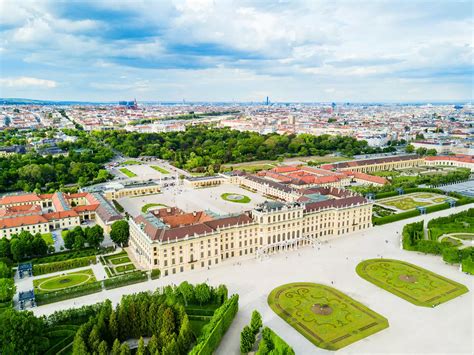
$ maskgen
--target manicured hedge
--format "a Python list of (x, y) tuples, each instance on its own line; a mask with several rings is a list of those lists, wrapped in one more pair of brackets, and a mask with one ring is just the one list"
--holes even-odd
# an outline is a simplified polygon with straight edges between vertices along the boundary
[(411, 210), (409, 211), (391, 215), (383, 217), (374, 217), (372, 220), (373, 225), (381, 225), (413, 217), (420, 215), (420, 211), (416, 210)]
[(295, 354), (294, 350), (281, 338), (274, 332), (269, 328), (265, 327), (262, 332), (262, 339), (259, 344), (259, 347), (255, 355), (279, 354), (292, 355)]
[(32, 264), (41, 264), (55, 262), (64, 261), (74, 259), (106, 253), (115, 249), (112, 247), (107, 248), (100, 248), (102, 249), (89, 248), (73, 251), (66, 251), (52, 254), (41, 258), (31, 259)]
[(424, 236), (423, 231), (424, 221), (419, 221), (421, 222), (417, 222), (405, 225), (402, 231), (402, 240), (403, 248), (409, 250), (415, 250), (415, 247), (419, 240), (423, 239)]
[(469, 257), (462, 260), (462, 271), (472, 275), (474, 275), (474, 259), (473, 257)]
[(90, 317), (97, 314), (100, 310), (103, 304), (104, 303), (97, 303), (92, 305), (86, 305), (79, 308), (71, 308), (64, 310), (56, 311), (52, 314), (46, 318), (48, 326), (54, 327), (56, 329), (76, 329), (80, 325), (88, 321)]
[(135, 272), (127, 273), (127, 274), (110, 278), (104, 280), (104, 285), (106, 289), (111, 289), (121, 287), (126, 285), (133, 284), (141, 282), (146, 281), (148, 278), (146, 273), (141, 271), (137, 271)]
[(159, 278), (161, 273), (160, 270), (161, 269), (153, 269), (151, 272), (151, 279), (157, 279)]
[(42, 305), (82, 296), (102, 291), (102, 286), (100, 281), (89, 283), (85, 284), (52, 292), (37, 294), (35, 295), (36, 301), (38, 305)]
[(76, 268), (80, 267), (89, 266), (91, 263), (96, 264), (96, 256), (88, 256), (84, 257), (62, 261), (55, 262), (42, 264), (33, 264), (33, 273), (35, 276), (54, 272), (67, 270)]
[(201, 335), (198, 339), (196, 344), (189, 354), (196, 355), (212, 354), (217, 348), (222, 338), (232, 322), (238, 310), (238, 295), (233, 295), (220, 306), (215, 312), (209, 323), (204, 327)]

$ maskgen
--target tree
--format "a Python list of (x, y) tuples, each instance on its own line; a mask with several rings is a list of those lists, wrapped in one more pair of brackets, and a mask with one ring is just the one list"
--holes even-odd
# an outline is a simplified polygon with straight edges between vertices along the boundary
[(16, 287), (14, 283), (14, 280), (10, 278), (3, 278), (1, 279), (0, 280), (0, 302), (7, 302), (11, 300), (15, 294), (16, 292)]
[(98, 326), (96, 325), (95, 325), (89, 335), (88, 344), (89, 342), (89, 347), (94, 350), (98, 350), (101, 341), (101, 337)]
[(127, 221), (123, 220), (119, 221), (117, 221), (112, 224), (111, 229), (110, 236), (113, 241), (121, 246), (127, 245), (128, 244), (129, 234), (129, 225)]
[(0, 241), (0, 257), (3, 257), (11, 259), (12, 257), (10, 246), (10, 240), (6, 238), (1, 238)]
[(120, 355), (129, 355), (131, 354), (130, 349), (127, 343), (125, 342), (121, 345), (120, 350)]
[(176, 341), (173, 337), (163, 348), (162, 351), (162, 355), (174, 355), (179, 354), (179, 349), (177, 345)]
[(111, 355), (120, 355), (121, 348), (121, 344), (119, 340), (116, 338), (113, 343), (112, 349), (111, 351)]
[(192, 302), (193, 301), (194, 291), (194, 287), (186, 281), (184, 281), (178, 286), (178, 290), (181, 294), (182, 295), (186, 306), (188, 305), (188, 302)]
[(250, 327), (254, 335), (256, 335), (259, 331), (263, 324), (262, 323), (262, 319), (260, 314), (258, 311), (254, 310), (252, 314), (251, 319)]
[(113, 339), (117, 339), (119, 335), (119, 330), (117, 316), (116, 312), (113, 310), (112, 309), (109, 320), (109, 331), (112, 338)]
[(97, 348), (98, 355), (107, 355), (109, 354), (108, 350), (108, 346), (106, 341), (104, 340), (102, 340), (99, 345), (98, 350)]
[(252, 331), (248, 325), (246, 325), (243, 329), (241, 333), (240, 349), (241, 353), (248, 353), (252, 348), (255, 342), (255, 336)]
[(152, 335), (151, 339), (149, 340), (147, 348), (150, 355), (154, 355), (159, 351), (158, 342), (156, 335)]
[(26, 247), (25, 245), (25, 241), (19, 238), (12, 238), (11, 242), (10, 243), (11, 252), (13, 260), (17, 262), (23, 259), (24, 257)]
[(175, 332), (176, 326), (174, 313), (171, 307), (167, 307), (164, 312), (163, 314), (163, 318), (160, 332), (160, 336), (164, 344)]
[(211, 294), (210, 289), (208, 285), (204, 283), (200, 284), (198, 284), (195, 288), (195, 297), (201, 306), (203, 303), (207, 303), (210, 299), (211, 298)]
[(37, 233), (39, 234), (36, 234), (32, 242), (32, 249), (33, 255), (42, 256), (46, 255), (48, 251), (48, 246), (45, 241), (41, 236), (41, 234)]
[(88, 228), (86, 232), (86, 240), (90, 247), (98, 248), (103, 240), (104, 240), (104, 232), (102, 227), (98, 225), (96, 225), (91, 228)]
[(426, 151), (426, 155), (429, 156), (436, 156), (437, 154), (437, 150), (435, 149), (429, 149)]
[(5, 263), (0, 261), (0, 279), (3, 278), (10, 278), (11, 276), (11, 268)]
[(85, 237), (81, 234), (76, 234), (74, 233), (75, 238), (74, 239), (73, 249), (79, 250), (80, 249), (84, 248), (85, 243), (86, 241)]
[(410, 144), (406, 146), (405, 149), (406, 153), (413, 153), (415, 150), (414, 146)]
[(144, 337), (140, 337), (139, 341), (138, 342), (138, 347), (136, 353), (136, 355), (146, 355), (146, 349), (145, 344), (143, 338)]
[(49, 347), (49, 343), (46, 338), (42, 337), (42, 334), (44, 334), (45, 326), (43, 318), (36, 318), (32, 312), (28, 311), (17, 311), (13, 309), (8, 309), (0, 314), (0, 353), (5, 354), (39, 354), (44, 352)]
[(71, 231), (67, 231), (63, 237), (64, 243), (65, 248), (70, 250), (73, 249), (75, 238), (75, 236), (73, 232)]

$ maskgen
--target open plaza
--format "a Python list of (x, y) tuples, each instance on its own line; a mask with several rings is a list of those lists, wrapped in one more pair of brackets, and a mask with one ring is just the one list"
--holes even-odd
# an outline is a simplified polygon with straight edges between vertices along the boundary
[[(155, 208), (170, 207), (177, 207), (186, 212), (208, 210), (221, 215), (225, 215), (235, 213), (240, 213), (244, 211), (253, 209), (258, 205), (269, 200), (260, 194), (245, 189), (233, 184), (224, 184), (216, 186), (198, 189), (182, 185), (163, 189), (162, 193), (135, 197), (128, 197), (117, 200), (127, 212), (132, 216), (136, 216), (143, 212), (142, 207), (148, 204), (156, 204)], [(232, 201), (232, 195), (237, 196), (242, 196), (247, 197), (244, 204), (240, 199)], [(230, 199), (227, 197), (231, 195)]]
[[(318, 348), (272, 310), (268, 304), (268, 295), (276, 288), (288, 283), (307, 282), (330, 286), (367, 307), (388, 320), (389, 327), (344, 347), (343, 353), (406, 353), (408, 348), (410, 353), (450, 353), (471, 354), (473, 350), (472, 337), (473, 300), (472, 295), (474, 284), (472, 277), (462, 273), (456, 268), (443, 262), (439, 257), (405, 251), (400, 248), (400, 234), (404, 225), (414, 221), (431, 219), (468, 209), (467, 205), (446, 210), (334, 238), (326, 243), (323, 237), (315, 247), (309, 246), (292, 251), (273, 255), (261, 260), (250, 257), (238, 261), (230, 260), (205, 270), (201, 269), (182, 274), (177, 274), (127, 287), (104, 291), (91, 295), (39, 307), (33, 309), (36, 315), (50, 314), (57, 310), (89, 304), (108, 299), (117, 304), (122, 295), (158, 288), (170, 284), (178, 284), (185, 280), (192, 283), (208, 282), (213, 285), (226, 284), (230, 293), (239, 293), (239, 311), (217, 350), (217, 354), (240, 354), (239, 345), (240, 332), (247, 323), (253, 310), (257, 309), (262, 315), (264, 323), (284, 338), (297, 354), (324, 353), (329, 351)], [(356, 272), (357, 265), (364, 260), (381, 258), (401, 260), (418, 266), (466, 286), (470, 291), (436, 307), (419, 307), (361, 278)]]

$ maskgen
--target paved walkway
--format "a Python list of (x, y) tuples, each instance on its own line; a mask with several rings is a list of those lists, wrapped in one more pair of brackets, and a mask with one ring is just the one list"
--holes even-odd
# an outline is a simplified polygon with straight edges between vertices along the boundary
[[(262, 315), (264, 325), (269, 326), (291, 345), (298, 354), (333, 353), (316, 347), (272, 311), (267, 304), (267, 297), (273, 288), (285, 283), (301, 281), (329, 284), (334, 281), (334, 287), (366, 305), (387, 318), (390, 324), (389, 328), (338, 351), (338, 354), (355, 353), (374, 354), (378, 353), (449, 354), (455, 353), (472, 354), (474, 349), (472, 341), (473, 328), (474, 278), (460, 272), (456, 267), (445, 264), (441, 257), (405, 251), (400, 248), (400, 236), (402, 228), (406, 223), (434, 218), (465, 210), (473, 205), (458, 207), (374, 228), (370, 230), (336, 238), (328, 243), (323, 243), (317, 248), (308, 247), (292, 252), (276, 255), (262, 261), (254, 259), (242, 260), (240, 265), (230, 262), (210, 269), (180, 274), (82, 297), (39, 307), (32, 310), (38, 315), (50, 314), (56, 310), (96, 303), (107, 298), (117, 304), (122, 295), (149, 290), (168, 284), (178, 284), (185, 280), (194, 283), (209, 281), (212, 285), (226, 284), (230, 293), (240, 294), (239, 311), (216, 353), (228, 355), (239, 354), (240, 331), (249, 321), (253, 310), (257, 309)], [(418, 307), (358, 277), (354, 269), (360, 261), (381, 256), (411, 262), (466, 285), (472, 291), (435, 308)]]

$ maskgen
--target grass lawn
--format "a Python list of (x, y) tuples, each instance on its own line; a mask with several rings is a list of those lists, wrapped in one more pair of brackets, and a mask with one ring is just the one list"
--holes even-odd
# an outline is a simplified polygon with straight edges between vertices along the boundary
[(78, 271), (70, 273), (64, 274), (33, 280), (34, 289), (35, 293), (46, 293), (55, 291), (96, 281), (96, 279), (92, 269), (85, 269), (87, 270)]
[(125, 264), (127, 265), (122, 265), (115, 267), (115, 271), (118, 273), (120, 273), (128, 271), (134, 270), (136, 269), (134, 265), (132, 264)]
[(130, 258), (127, 256), (120, 256), (122, 257), (115, 258), (111, 258), (110, 261), (113, 265), (117, 265), (124, 264), (130, 262)]
[(124, 174), (129, 177), (133, 177), (137, 176), (137, 175), (128, 169), (126, 168), (120, 168), (119, 170)]
[(142, 163), (138, 161), (130, 160), (128, 160), (123, 162), (122, 161), (121, 165), (142, 165)]
[(155, 207), (169, 207), (163, 204), (155, 203), (150, 203), (143, 206), (142, 205), (141, 211), (144, 213), (148, 212), (149, 209)]
[(465, 240), (470, 240), (474, 239), (474, 234), (470, 234), (466, 233), (467, 234), (458, 234), (454, 235), (454, 237)]
[(356, 270), (357, 274), (364, 279), (418, 306), (432, 307), (450, 300), (468, 292), (468, 289), (463, 285), (444, 277), (412, 264), (397, 260), (385, 259), (370, 259), (362, 262), (357, 265)]
[(244, 195), (233, 193), (223, 193), (221, 196), (222, 199), (226, 201), (237, 203), (248, 203), (251, 201), (250, 197)]
[(384, 329), (389, 326), (387, 319), (334, 288), (319, 284), (300, 282), (282, 285), (274, 289), (268, 297), (268, 302), (272, 310), (318, 347), (329, 350), (337, 350)]
[(153, 169), (163, 174), (169, 174), (171, 173), (167, 170), (159, 166), (149, 166)]
[(45, 241), (48, 246), (50, 245), (54, 245), (54, 241), (52, 237), (52, 233), (46, 233), (41, 235), (42, 239)]
[(128, 258), (128, 255), (126, 251), (124, 250), (119, 253), (113, 254), (112, 254), (104, 256), (104, 259), (108, 262), (110, 262), (110, 260), (115, 258), (127, 256)]

